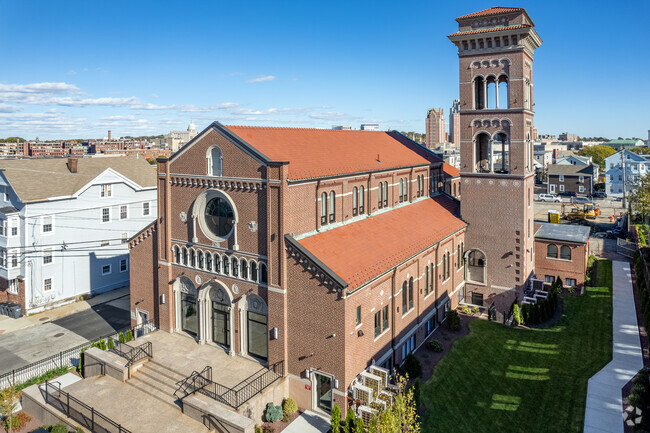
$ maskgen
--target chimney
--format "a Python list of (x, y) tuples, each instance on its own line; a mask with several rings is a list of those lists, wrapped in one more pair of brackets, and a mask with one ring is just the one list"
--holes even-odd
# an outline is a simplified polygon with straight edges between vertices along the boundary
[(108, 140), (110, 143), (111, 139), (111, 130), (108, 130)]
[(70, 157), (68, 159), (68, 163), (67, 163), (69, 171), (72, 173), (77, 173), (78, 158)]

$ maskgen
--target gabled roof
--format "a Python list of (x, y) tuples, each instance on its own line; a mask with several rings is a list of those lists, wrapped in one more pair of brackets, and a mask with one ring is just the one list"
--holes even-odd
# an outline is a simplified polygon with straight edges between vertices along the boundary
[(444, 176), (448, 178), (452, 178), (460, 176), (460, 172), (458, 169), (447, 163), (443, 163), (443, 172)]
[(462, 35), (466, 35), (482, 33), (493, 32), (505, 30), (510, 30), (526, 28), (532, 28), (533, 26), (526, 24), (519, 24), (521, 25), (501, 26), (489, 28), (483, 28), (474, 30), (462, 31), (457, 32), (447, 35), (447, 37), (450, 37)]
[(582, 165), (560, 164), (553, 164), (548, 167), (548, 175), (581, 175), (594, 176), (594, 164)]
[(77, 158), (77, 173), (71, 173), (67, 166), (68, 158), (37, 159), (12, 159), (0, 160), (0, 169), (20, 199), (24, 203), (41, 201), (56, 197), (71, 196), (77, 192), (107, 169), (111, 169), (143, 188), (156, 187), (156, 171), (145, 159), (127, 156), (117, 156), (115, 157), (93, 157)]
[(315, 178), (430, 164), (439, 161), (433, 154), (397, 132), (295, 128), (239, 126), (225, 126), (234, 136), (235, 140), (240, 139), (273, 161), (289, 161), (289, 180), (297, 180)]
[(462, 19), (478, 17), (494, 15), (504, 13), (520, 11), (524, 10), (524, 8), (512, 7), (492, 7), (487, 9), (458, 17), (456, 20), (460, 20)]
[(301, 245), (336, 275), (348, 284), (347, 290), (351, 291), (465, 227), (466, 223), (456, 216), (459, 202), (442, 195), (438, 196), (375, 215), (362, 220), (298, 240)]

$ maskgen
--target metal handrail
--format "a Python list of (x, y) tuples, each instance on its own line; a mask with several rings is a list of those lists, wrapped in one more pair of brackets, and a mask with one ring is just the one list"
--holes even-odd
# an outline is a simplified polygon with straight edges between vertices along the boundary
[(130, 348), (130, 350), (126, 352), (123, 351), (117, 347), (111, 350), (117, 354), (127, 360), (127, 366), (130, 366), (139, 361), (145, 358), (153, 358), (153, 353), (152, 342), (147, 342), (135, 347), (129, 346), (129, 345), (125, 343), (120, 344)]

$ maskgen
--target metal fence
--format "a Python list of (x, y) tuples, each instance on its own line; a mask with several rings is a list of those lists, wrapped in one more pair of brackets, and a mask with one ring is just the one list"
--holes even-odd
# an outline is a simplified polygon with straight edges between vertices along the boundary
[(193, 393), (198, 392), (235, 409), (239, 407), (272, 384), (284, 375), (284, 363), (281, 361), (272, 365), (268, 368), (263, 368), (232, 388), (226, 386), (212, 381), (212, 369), (208, 366), (201, 373), (195, 372), (177, 384), (185, 396)]
[(91, 431), (97, 433), (131, 433), (130, 431), (93, 408), (62, 390), (59, 385), (46, 381), (45, 384), (45, 403), (54, 407), (63, 413), (68, 417), (73, 419)]
[(143, 323), (132, 328), (128, 327), (113, 332), (96, 339), (90, 340), (80, 345), (60, 352), (56, 354), (5, 373), (0, 376), (0, 390), (15, 384), (21, 384), (33, 378), (40, 376), (53, 369), (61, 367), (74, 367), (78, 366), (82, 349), (87, 349), (95, 342), (102, 340), (113, 339), (117, 345), (120, 332), (124, 334), (130, 330), (133, 334), (134, 338), (144, 335), (156, 329), (155, 325), (151, 323)]
[(629, 258), (633, 258), (634, 255), (637, 249), (636, 243), (625, 240), (626, 239), (617, 238), (617, 252), (622, 255)]

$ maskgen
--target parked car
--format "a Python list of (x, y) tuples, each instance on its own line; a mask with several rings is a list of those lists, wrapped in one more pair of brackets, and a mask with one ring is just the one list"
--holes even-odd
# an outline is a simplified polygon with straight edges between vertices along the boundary
[(560, 202), (562, 201), (560, 197), (554, 194), (551, 194), (541, 193), (537, 196), (539, 201), (550, 202)]
[(595, 192), (590, 196), (593, 198), (603, 199), (607, 197), (607, 194), (604, 192)]
[(559, 193), (560, 196), (573, 197), (575, 197), (577, 195), (576, 192), (572, 191), (563, 191)]
[(584, 197), (573, 197), (572, 200), (573, 203), (582, 204), (586, 203), (590, 203), (592, 201), (588, 198)]

